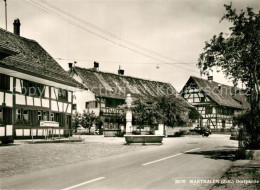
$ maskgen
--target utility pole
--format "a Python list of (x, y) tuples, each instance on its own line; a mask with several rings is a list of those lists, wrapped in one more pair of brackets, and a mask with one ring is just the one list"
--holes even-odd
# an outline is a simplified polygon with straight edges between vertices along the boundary
[(4, 0), (5, 4), (5, 19), (6, 31), (7, 29), (7, 5), (6, 0)]

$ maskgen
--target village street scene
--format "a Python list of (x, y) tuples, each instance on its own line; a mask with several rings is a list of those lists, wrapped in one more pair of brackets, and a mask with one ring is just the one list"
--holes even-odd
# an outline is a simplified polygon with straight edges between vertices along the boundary
[(82, 189), (201, 189), (210, 190), (233, 189), (260, 189), (260, 3), (256, 0), (243, 1), (179, 0), (160, 1), (156, 0), (103, 0), (99, 1), (71, 0), (0, 0), (0, 189), (57, 189), (61, 190)]

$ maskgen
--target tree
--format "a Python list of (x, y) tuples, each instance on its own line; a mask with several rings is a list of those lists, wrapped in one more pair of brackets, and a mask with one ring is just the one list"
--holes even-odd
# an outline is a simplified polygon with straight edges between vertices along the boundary
[(259, 127), (260, 129), (260, 62), (260, 11), (257, 13), (253, 12), (253, 8), (248, 8), (239, 12), (232, 8), (232, 4), (228, 5), (224, 5), (226, 9), (226, 12), (220, 21), (227, 20), (233, 25), (229, 29), (230, 33), (225, 35), (221, 32), (218, 36), (214, 35), (210, 42), (205, 42), (204, 52), (200, 55), (198, 65), (201, 71), (201, 74), (207, 74), (215, 68), (219, 71), (222, 70), (226, 77), (232, 80), (236, 87), (239, 81), (246, 86), (248, 90), (249, 101), (251, 105), (250, 114), (250, 122), (245, 127), (250, 137), (249, 148), (256, 148), (260, 146)]
[(162, 97), (154, 99), (153, 101), (154, 102), (149, 104), (144, 101), (140, 100), (138, 100), (134, 102), (133, 114), (133, 122), (141, 126), (146, 125), (154, 126), (155, 125), (161, 122), (168, 126), (174, 127), (174, 126), (178, 125), (182, 125), (188, 122), (188, 109), (184, 104), (184, 100), (178, 99), (177, 97), (171, 96), (169, 97)]
[(141, 100), (136, 100), (133, 104), (133, 124), (136, 124), (140, 126), (141, 127), (145, 126), (143, 125), (148, 125), (149, 121), (148, 122), (149, 118), (148, 105), (145, 101)]
[(72, 125), (75, 130), (79, 127), (80, 127), (81, 119), (81, 114), (76, 111), (72, 116)]
[(89, 130), (89, 135), (90, 133), (91, 127), (92, 127), (94, 123), (97, 119), (97, 118), (94, 112), (92, 111), (93, 112), (86, 111), (84, 110), (81, 118), (80, 123), (83, 128), (88, 128)]
[(185, 105), (184, 100), (178, 98), (173, 96), (169, 96), (171, 97), (164, 97), (157, 99), (155, 107), (155, 109), (157, 112), (156, 117), (158, 121), (160, 121), (166, 125), (169, 126), (173, 127), (177, 125), (182, 125), (188, 122), (188, 109)]

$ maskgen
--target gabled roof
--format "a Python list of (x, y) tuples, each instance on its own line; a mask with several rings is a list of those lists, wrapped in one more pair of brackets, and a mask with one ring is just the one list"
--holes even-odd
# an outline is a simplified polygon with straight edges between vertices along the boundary
[(112, 98), (125, 99), (127, 94), (131, 94), (132, 97), (148, 99), (170, 95), (179, 96), (177, 92), (171, 84), (156, 81), (146, 80), (138, 78), (110, 73), (98, 71), (92, 69), (88, 69), (77, 67), (73, 67), (72, 71), (76, 72), (82, 80), (85, 86), (90, 90), (97, 96), (108, 97)]
[(237, 88), (212, 81), (207, 80), (200, 78), (192, 76), (191, 76), (189, 80), (193, 80), (198, 86), (200, 90), (201, 90), (206, 94), (219, 105), (224, 106), (242, 109), (249, 109), (250, 105), (249, 104), (246, 100), (246, 97), (242, 94), (236, 94), (236, 90), (238, 90), (238, 88)]
[(77, 87), (75, 86), (81, 85), (77, 81), (72, 78), (36, 41), (32, 40), (19, 36), (7, 31), (0, 28), (0, 51), (10, 55), (0, 60), (0, 67), (10, 68), (10, 69), (14, 70), (35, 76), (67, 85)]

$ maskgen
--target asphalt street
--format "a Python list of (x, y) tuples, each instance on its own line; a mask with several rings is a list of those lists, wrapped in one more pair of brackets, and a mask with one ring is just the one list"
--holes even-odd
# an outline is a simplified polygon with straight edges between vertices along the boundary
[[(213, 184), (211, 180), (220, 178), (227, 169), (233, 164), (231, 160), (219, 158), (213, 158), (204, 153), (219, 150), (235, 149), (238, 142), (230, 140), (228, 135), (212, 135), (208, 137), (193, 136), (180, 138), (164, 138), (163, 145), (150, 147), (146, 149), (98, 159), (89, 161), (85, 161), (60, 167), (47, 169), (0, 179), (1, 189), (61, 189), (65, 190), (74, 189), (210, 189)], [(204, 180), (211, 179), (206, 183), (198, 181)]]

